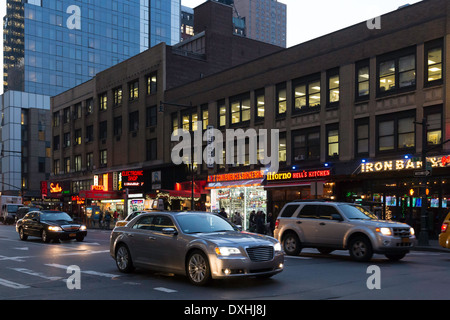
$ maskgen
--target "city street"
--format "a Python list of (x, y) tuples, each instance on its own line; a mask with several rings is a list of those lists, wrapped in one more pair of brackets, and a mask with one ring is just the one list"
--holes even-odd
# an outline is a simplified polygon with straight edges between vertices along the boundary
[[(84, 242), (67, 241), (44, 243), (39, 238), (29, 237), (27, 241), (21, 241), (13, 226), (0, 225), (0, 299), (29, 300), (72, 300), (76, 299), (93, 300), (142, 300), (192, 300), (195, 306), (195, 301), (206, 300), (256, 300), (260, 301), (267, 300), (324, 300), (333, 299), (356, 300), (362, 299), (367, 300), (375, 299), (398, 300), (421, 299), (425, 300), (448, 299), (450, 254), (446, 252), (413, 251), (399, 262), (390, 262), (382, 255), (375, 255), (370, 263), (359, 263), (352, 261), (346, 251), (337, 251), (328, 255), (322, 255), (312, 249), (304, 249), (299, 257), (286, 257), (284, 271), (270, 279), (241, 279), (226, 281), (216, 281), (205, 287), (196, 287), (190, 284), (186, 278), (169, 274), (156, 273), (138, 269), (133, 274), (119, 274), (113, 259), (109, 255), (109, 230), (89, 230)], [(371, 266), (379, 267), (378, 288), (369, 289), (374, 280)], [(80, 272), (78, 288), (73, 286), (74, 265)]]

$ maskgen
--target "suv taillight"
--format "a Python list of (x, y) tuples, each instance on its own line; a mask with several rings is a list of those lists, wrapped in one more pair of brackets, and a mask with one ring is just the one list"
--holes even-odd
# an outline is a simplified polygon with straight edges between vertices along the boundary
[(279, 219), (277, 219), (275, 223), (275, 229), (277, 229), (279, 225)]
[(446, 232), (448, 225), (448, 223), (443, 223), (441, 227), (441, 233), (442, 233)]

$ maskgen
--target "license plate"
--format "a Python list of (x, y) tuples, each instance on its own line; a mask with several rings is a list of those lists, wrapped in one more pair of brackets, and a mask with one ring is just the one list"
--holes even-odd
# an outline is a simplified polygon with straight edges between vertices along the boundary
[(69, 237), (76, 237), (76, 234), (75, 233), (71, 233), (70, 235), (69, 233)]
[(409, 243), (409, 241), (410, 243), (409, 238), (402, 238), (402, 243)]

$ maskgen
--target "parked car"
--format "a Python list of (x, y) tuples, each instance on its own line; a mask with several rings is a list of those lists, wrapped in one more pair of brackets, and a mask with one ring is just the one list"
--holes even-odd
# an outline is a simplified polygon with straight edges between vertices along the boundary
[(58, 240), (64, 240), (75, 239), (82, 242), (87, 234), (86, 226), (74, 222), (70, 216), (65, 212), (50, 210), (35, 210), (27, 213), (23, 218), (18, 220), (16, 224), (16, 230), (19, 234), (21, 240), (27, 240), (28, 236), (41, 237), (44, 242), (48, 242), (53, 239)]
[(360, 206), (347, 203), (303, 201), (287, 203), (282, 209), (276, 221), (274, 235), (281, 242), (286, 255), (298, 255), (304, 247), (316, 248), (322, 253), (327, 254), (335, 250), (348, 250), (353, 259), (359, 261), (369, 261), (374, 253), (381, 253), (391, 260), (401, 260), (414, 245), (416, 240), (414, 230), (408, 224), (390, 221), (378, 220), (375, 215)]
[(5, 224), (13, 224), (16, 220), (16, 214), (19, 209), (19, 208), (23, 207), (23, 204), (13, 203), (2, 204), (1, 214), (2, 222)]
[(214, 214), (203, 212), (165, 212), (141, 213), (126, 225), (114, 228), (110, 240), (110, 254), (115, 260), (120, 272), (130, 272), (136, 267), (143, 267), (187, 276), (192, 284), (199, 285), (204, 285), (212, 279), (255, 276), (264, 278), (273, 276), (283, 270), (284, 258), (280, 243), (275, 239), (271, 237), (239, 231), (225, 219)]
[(449, 229), (450, 221), (450, 212), (449, 212), (442, 224), (441, 228), (441, 232), (439, 236), (439, 243), (442, 247), (450, 249), (450, 227)]

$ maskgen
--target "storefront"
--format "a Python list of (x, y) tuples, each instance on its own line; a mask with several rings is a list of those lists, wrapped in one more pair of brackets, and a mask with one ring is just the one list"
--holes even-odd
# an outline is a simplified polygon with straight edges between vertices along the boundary
[(268, 204), (269, 210), (273, 215), (276, 218), (285, 204), (291, 201), (302, 199), (334, 199), (334, 182), (331, 181), (332, 173), (332, 169), (325, 169), (312, 169), (297, 171), (293, 171), (274, 173), (268, 173), (264, 185), (265, 190), (267, 190), (269, 202)]
[(250, 226), (249, 218), (252, 211), (256, 212), (261, 211), (267, 215), (267, 193), (262, 185), (264, 178), (262, 171), (249, 171), (251, 172), (228, 173), (208, 176), (208, 182), (206, 189), (211, 191), (210, 200), (210, 208), (212, 212), (217, 212), (224, 208), (228, 216), (231, 221), (236, 221), (235, 215), (239, 214), (241, 218), (242, 230), (248, 230)]
[(353, 185), (347, 189), (347, 193), (357, 201), (377, 206), (381, 209), (380, 218), (406, 222), (417, 230), (421, 228), (422, 195), (425, 191), (427, 201), (426, 205), (427, 217), (427, 228), (431, 237), (436, 237), (439, 232), (440, 226), (450, 207), (450, 155), (427, 157), (427, 163), (424, 167), (421, 160), (417, 158), (404, 157), (403, 159), (397, 159), (378, 161), (363, 161), (357, 171), (358, 181), (354, 181)]

